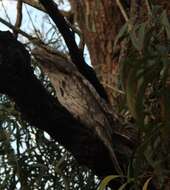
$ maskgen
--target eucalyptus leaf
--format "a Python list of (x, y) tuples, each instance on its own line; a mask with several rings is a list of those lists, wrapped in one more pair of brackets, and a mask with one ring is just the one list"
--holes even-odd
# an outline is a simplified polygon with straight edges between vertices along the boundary
[(146, 31), (146, 29), (147, 23), (145, 22), (139, 25), (134, 26), (134, 27), (131, 33), (130, 32), (130, 37), (133, 45), (138, 51), (142, 51), (142, 50), (144, 46), (144, 42)]
[(129, 179), (127, 182), (122, 185), (121, 184), (121, 188), (120, 186), (118, 190), (125, 190), (125, 189), (128, 185), (134, 181), (134, 179)]
[(118, 175), (111, 175), (106, 177), (102, 180), (102, 181), (98, 188), (98, 190), (104, 190), (106, 188), (110, 181), (115, 180), (119, 178), (122, 178), (122, 176)]
[(170, 39), (170, 25), (167, 14), (166, 10), (164, 10), (161, 16), (161, 22), (162, 24), (165, 28), (167, 35), (168, 39)]
[(148, 188), (149, 184), (152, 179), (152, 177), (151, 177), (147, 179), (143, 186), (142, 190), (150, 190)]
[(115, 38), (114, 45), (114, 49), (115, 49), (119, 41), (119, 39), (120, 41), (122, 37), (123, 38), (128, 30), (128, 23), (125, 23), (121, 28), (119, 32)]

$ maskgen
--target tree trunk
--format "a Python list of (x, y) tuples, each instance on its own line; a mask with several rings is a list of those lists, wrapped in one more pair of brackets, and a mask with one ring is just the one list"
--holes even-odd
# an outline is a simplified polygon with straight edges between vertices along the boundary
[(118, 56), (115, 57), (114, 54), (115, 53), (113, 49), (115, 37), (117, 34), (124, 21), (122, 17), (119, 9), (115, 2), (111, 0), (103, 1), (94, 1), (86, 0), (78, 1), (70, 0), (75, 17), (78, 23), (84, 38), (85, 42), (86, 43), (90, 54), (91, 62), (97, 74), (99, 79), (104, 86), (108, 94), (110, 102), (113, 103), (113, 87), (115, 87), (117, 76), (117, 68)]
[[(119, 55), (119, 46), (117, 55), (113, 48), (115, 37), (124, 21), (120, 11), (114, 1), (110, 0), (104, 1), (105, 0), (95, 1), (86, 0), (78, 1), (70, 0), (73, 10), (75, 18), (78, 23), (90, 53), (91, 61), (100, 81), (94, 76), (95, 72), (86, 67), (78, 48), (73, 46), (73, 52), (75, 49), (75, 57), (71, 55), (72, 61), (59, 57), (53, 53), (42, 48), (38, 48), (33, 51), (34, 56), (41, 64), (45, 72), (47, 72), (56, 90), (56, 97), (51, 96), (33, 74), (30, 64), (30, 56), (23, 46), (8, 33), (0, 32), (0, 92), (5, 93), (13, 99), (26, 120), (35, 126), (46, 131), (55, 139), (74, 155), (81, 165), (85, 165), (94, 171), (98, 176), (103, 177), (112, 174), (121, 174), (121, 172), (127, 171), (128, 162), (137, 144), (137, 132), (134, 126), (126, 127), (122, 125), (116, 115), (112, 106), (113, 102), (113, 88), (115, 87)], [(103, 84), (108, 95), (111, 105), (106, 101), (101, 84)], [(40, 1), (46, 5), (47, 13), (49, 10), (45, 0)], [(165, 1), (163, 6), (169, 6)], [(120, 185), (120, 182), (114, 186)], [(51, 13), (51, 17), (55, 16)], [(93, 78), (88, 77), (93, 76)]]

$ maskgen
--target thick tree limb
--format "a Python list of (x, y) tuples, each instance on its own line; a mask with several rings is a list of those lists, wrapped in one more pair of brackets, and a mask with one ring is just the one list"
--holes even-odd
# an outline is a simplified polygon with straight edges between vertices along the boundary
[[(109, 101), (114, 106), (113, 96), (114, 98), (115, 92), (109, 87), (117, 87), (118, 62), (119, 52), (120, 47), (117, 47), (117, 52), (114, 51), (113, 47), (115, 38), (120, 28), (124, 24), (124, 19), (115, 1), (111, 0), (104, 1), (104, 0), (100, 1), (82, 0), (81, 1), (69, 0), (70, 3), (75, 16), (76, 21), (84, 37), (84, 40), (89, 50), (91, 62), (101, 83), (103, 84), (107, 93)], [(115, 57), (115, 53), (118, 55)]]
[(76, 66), (81, 74), (92, 84), (101, 97), (107, 100), (107, 96), (105, 91), (103, 87), (98, 80), (94, 71), (91, 67), (86, 64), (83, 56), (83, 52), (79, 49), (75, 41), (74, 34), (74, 33), (71, 29), (66, 21), (58, 9), (57, 5), (51, 0), (45, 1), (47, 0), (40, 0), (40, 1), (44, 7), (45, 7), (46, 11), (52, 19), (58, 28), (64, 39), (69, 50), (71, 58), (73, 62)]
[[(130, 129), (130, 130), (125, 127), (120, 126), (118, 119), (114, 112), (115, 112), (108, 104), (99, 97), (93, 88), (87, 80), (82, 76), (80, 74), (71, 62), (56, 55), (50, 52), (45, 49), (40, 48), (36, 48), (33, 52), (33, 54), (41, 65), (46, 73), (47, 73), (52, 83), (55, 88), (57, 97), (61, 104), (68, 109), (71, 114), (76, 118), (81, 120), (86, 126), (92, 128), (99, 136), (103, 141), (108, 148), (115, 149), (120, 153), (120, 152), (124, 154), (124, 158), (128, 158), (132, 153), (132, 147), (136, 142), (136, 133), (134, 136), (134, 130)], [(112, 153), (112, 157), (114, 156)]]
[[(127, 129), (123, 132), (122, 128), (119, 124), (118, 117), (115, 113), (115, 110), (107, 103), (100, 98), (94, 89), (91, 85), (77, 70), (73, 63), (63, 57), (59, 55), (55, 54), (49, 50), (40, 47), (33, 49), (32, 53), (42, 67), (45, 73), (47, 73), (56, 91), (56, 95), (59, 101), (75, 118), (80, 119), (82, 123), (86, 124), (89, 127), (95, 128), (103, 131), (101, 135), (104, 135), (107, 130), (110, 134), (114, 133), (122, 137), (122, 141), (128, 144), (135, 144), (135, 139), (132, 138), (136, 135), (131, 134), (131, 135), (127, 134)], [(128, 150), (127, 146), (125, 150)]]
[[(82, 123), (80, 119), (76, 118), (65, 108), (61, 105), (57, 98), (50, 95), (42, 85), (40, 81), (34, 76), (33, 71), (30, 65), (30, 57), (28, 53), (25, 49), (22, 44), (16, 41), (9, 32), (0, 32), (0, 92), (6, 94), (10, 97), (15, 101), (18, 108), (21, 112), (26, 120), (30, 122), (33, 125), (41, 129), (46, 131), (55, 139), (60, 143), (65, 146), (65, 148), (71, 152), (79, 162), (80, 164), (85, 165), (93, 170), (97, 175), (101, 176), (105, 176), (116, 172), (111, 158), (108, 149), (94, 128), (90, 127)], [(123, 157), (123, 154), (118, 153), (119, 159), (121, 161), (122, 167), (126, 166), (127, 158)], [(118, 143), (122, 141), (116, 133), (113, 133), (113, 138), (114, 143)]]
[(48, 132), (50, 135), (60, 143), (65, 146), (66, 149), (70, 151), (81, 164), (85, 165), (93, 170), (97, 174), (100, 176), (104, 176), (110, 174), (114, 171), (114, 167), (110, 158), (110, 155), (107, 148), (105, 146), (102, 141), (94, 131), (91, 127), (91, 129), (82, 124), (77, 118), (77, 120), (60, 104), (58, 100), (50, 95), (44, 88), (39, 80), (34, 76), (33, 71), (30, 65), (30, 57), (28, 53), (20, 43), (14, 40), (11, 34), (7, 32), (0, 32), (0, 53), (1, 57), (0, 62), (0, 92), (6, 94), (13, 99), (26, 120), (37, 127)]

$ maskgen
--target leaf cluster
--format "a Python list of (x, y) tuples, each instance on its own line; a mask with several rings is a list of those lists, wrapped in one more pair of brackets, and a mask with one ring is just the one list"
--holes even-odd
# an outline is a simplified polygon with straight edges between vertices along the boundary
[(125, 93), (126, 103), (129, 110), (139, 129), (139, 144), (137, 150), (136, 150), (132, 159), (132, 163), (130, 168), (131, 172), (131, 177), (136, 179), (135, 182), (137, 187), (139, 188), (139, 184), (143, 183), (152, 176), (152, 183), (158, 187), (164, 189), (170, 176), (169, 144), (170, 130), (170, 85), (169, 81), (170, 77), (170, 25), (166, 11), (157, 6), (153, 6), (151, 14), (142, 22), (133, 23), (132, 28), (129, 28), (129, 23), (126, 23), (121, 29), (115, 41), (115, 47), (118, 43), (122, 43), (123, 53), (120, 63), (120, 81), (122, 89)]

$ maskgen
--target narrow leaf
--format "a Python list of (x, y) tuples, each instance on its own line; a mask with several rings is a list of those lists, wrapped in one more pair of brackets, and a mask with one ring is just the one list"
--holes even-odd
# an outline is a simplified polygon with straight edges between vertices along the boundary
[(148, 186), (150, 181), (151, 181), (152, 177), (151, 177), (147, 179), (144, 185), (142, 190), (148, 190)]
[(170, 25), (167, 15), (166, 10), (164, 11), (163, 12), (161, 16), (161, 20), (162, 24), (165, 28), (167, 35), (168, 39), (170, 39)]
[(114, 44), (114, 49), (115, 49), (119, 40), (124, 36), (128, 29), (128, 23), (125, 23), (121, 28), (118, 34), (115, 39)]
[(111, 175), (106, 177), (102, 180), (102, 181), (99, 187), (98, 186), (98, 190), (104, 190), (110, 181), (114, 180), (118, 178), (119, 178), (123, 177), (119, 175)]
[(135, 180), (133, 179), (131, 179), (125, 183), (120, 187), (119, 188), (118, 190), (124, 190), (128, 184), (129, 184)]

